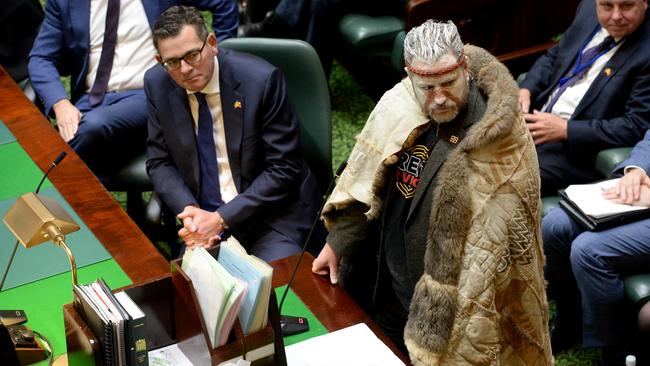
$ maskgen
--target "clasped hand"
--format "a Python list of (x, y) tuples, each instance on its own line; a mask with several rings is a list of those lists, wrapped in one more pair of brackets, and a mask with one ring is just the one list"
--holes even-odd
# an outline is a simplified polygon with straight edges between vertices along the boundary
[(185, 207), (183, 211), (177, 216), (182, 222), (183, 226), (178, 232), (179, 237), (183, 240), (188, 249), (201, 246), (207, 249), (220, 242), (223, 230), (221, 217), (219, 212), (211, 212), (203, 210), (195, 206), (190, 205)]
[(638, 206), (650, 207), (650, 179), (642, 169), (633, 168), (628, 170), (615, 186), (604, 191), (603, 192), (603, 197), (616, 203), (626, 204)]

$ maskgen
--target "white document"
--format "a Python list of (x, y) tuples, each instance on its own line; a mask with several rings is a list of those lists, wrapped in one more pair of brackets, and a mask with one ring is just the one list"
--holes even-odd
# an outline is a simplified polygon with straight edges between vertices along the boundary
[(286, 352), (288, 366), (403, 366), (404, 364), (363, 322), (325, 335), (309, 339), (287, 347)]
[(149, 366), (194, 366), (178, 346), (177, 344), (172, 344), (172, 345), (154, 350), (148, 352)]
[(223, 269), (214, 269), (220, 267), (214, 258), (202, 247), (187, 251), (183, 258), (182, 268), (191, 280), (200, 306), (203, 319), (206, 325), (210, 340), (212, 341), (212, 347), (218, 346), (217, 341), (219, 330), (219, 322), (222, 318), (225, 307), (231, 292), (235, 284), (235, 279)]
[(587, 215), (597, 218), (619, 213), (627, 212), (646, 209), (646, 207), (633, 206), (624, 204), (620, 204), (614, 203), (606, 199), (602, 195), (603, 191), (614, 186), (621, 179), (612, 179), (592, 184), (571, 185), (564, 190), (567, 196)]

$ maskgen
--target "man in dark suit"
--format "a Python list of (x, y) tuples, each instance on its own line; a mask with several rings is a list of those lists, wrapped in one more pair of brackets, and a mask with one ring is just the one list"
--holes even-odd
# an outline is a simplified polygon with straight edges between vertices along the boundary
[(632, 146), (642, 138), (644, 131), (650, 127), (650, 52), (650, 23), (647, 18), (647, 0), (584, 0), (579, 6), (575, 20), (563, 35), (560, 43), (551, 49), (535, 63), (520, 86), (519, 98), (530, 131), (535, 141), (539, 158), (542, 183), (542, 196), (555, 195), (557, 190), (573, 183), (585, 183), (598, 179), (594, 166), (596, 153), (603, 149), (622, 146)]
[[(553, 352), (559, 352), (575, 344), (581, 337), (584, 347), (601, 347), (602, 365), (623, 365), (626, 354), (633, 353), (636, 323), (635, 310), (626, 300), (623, 283), (624, 274), (647, 273), (650, 256), (650, 218), (596, 232), (586, 231), (562, 209), (554, 208), (544, 218), (542, 224), (542, 235), (546, 257), (546, 275), (551, 293), (556, 301), (556, 319), (552, 333)], [(646, 174), (650, 169), (650, 132), (646, 132), (645, 139), (636, 144), (629, 158), (615, 168), (614, 173), (624, 175), (616, 186), (604, 192), (604, 197), (615, 202), (650, 207), (650, 179)], [(645, 366), (650, 360), (640, 361)]]
[[(155, 52), (151, 40), (151, 28), (160, 13), (172, 5), (180, 3), (191, 3), (212, 13), (214, 29), (220, 40), (237, 34), (238, 16), (235, 1), (229, 0), (176, 1), (172, 0), (152, 1), (100, 0), (46, 0), (46, 15), (31, 52), (28, 67), (33, 86), (43, 102), (46, 114), (55, 116), (60, 134), (104, 183), (110, 183), (110, 175), (129, 159), (143, 152), (145, 147), (147, 114), (145, 97), (142, 89), (144, 72), (155, 64)], [(71, 96), (68, 96), (60, 79), (62, 75), (71, 75), (70, 86)]]
[(184, 223), (179, 233), (187, 247), (201, 246), (208, 247), (231, 233), (249, 252), (269, 262), (296, 253), (305, 239), (318, 210), (319, 196), (316, 183), (300, 152), (298, 119), (288, 99), (286, 84), (280, 70), (254, 56), (218, 49), (215, 34), (208, 34), (201, 15), (195, 8), (176, 6), (164, 12), (155, 25), (153, 37), (160, 64), (147, 71), (145, 78), (145, 89), (150, 113), (149, 124), (147, 169), (156, 191)]

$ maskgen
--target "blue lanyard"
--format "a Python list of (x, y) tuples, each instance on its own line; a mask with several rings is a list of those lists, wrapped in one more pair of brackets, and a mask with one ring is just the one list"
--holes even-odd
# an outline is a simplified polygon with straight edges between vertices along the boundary
[(586, 63), (582, 65), (582, 59), (584, 50), (587, 45), (593, 38), (600, 29), (600, 26), (597, 26), (594, 30), (590, 36), (581, 47), (578, 56), (575, 67), (569, 75), (562, 77), (559, 81), (559, 86), (562, 86), (576, 75), (589, 68), (601, 57), (608, 52), (622, 41), (622, 39), (617, 42), (613, 43), (610, 47), (602, 51)]

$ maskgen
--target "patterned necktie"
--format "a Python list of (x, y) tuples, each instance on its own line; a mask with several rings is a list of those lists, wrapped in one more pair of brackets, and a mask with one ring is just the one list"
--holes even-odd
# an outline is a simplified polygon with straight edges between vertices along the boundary
[[(567, 81), (561, 82), (549, 103), (547, 105), (544, 111), (550, 113), (554, 105), (558, 100), (559, 98), (568, 87), (572, 86), (586, 74), (590, 68), (590, 67), (597, 59), (616, 45), (616, 43), (611, 36), (607, 36), (602, 42), (588, 49), (582, 54), (582, 58), (577, 59), (567, 73), (563, 79)], [(579, 71), (575, 71), (578, 66)], [(579, 65), (577, 61), (581, 61)]]
[(108, 0), (106, 15), (106, 19), (104, 36), (101, 53), (95, 80), (89, 94), (89, 100), (92, 107), (96, 106), (103, 100), (107, 87), (111, 72), (117, 40), (117, 31), (120, 8), (120, 0)]
[(199, 106), (198, 111), (198, 133), (197, 146), (199, 155), (200, 167), (200, 190), (199, 203), (201, 208), (208, 211), (213, 212), (223, 204), (221, 197), (215, 146), (213, 131), (213, 125), (212, 116), (205, 97), (205, 94), (198, 92), (195, 95), (198, 101)]

